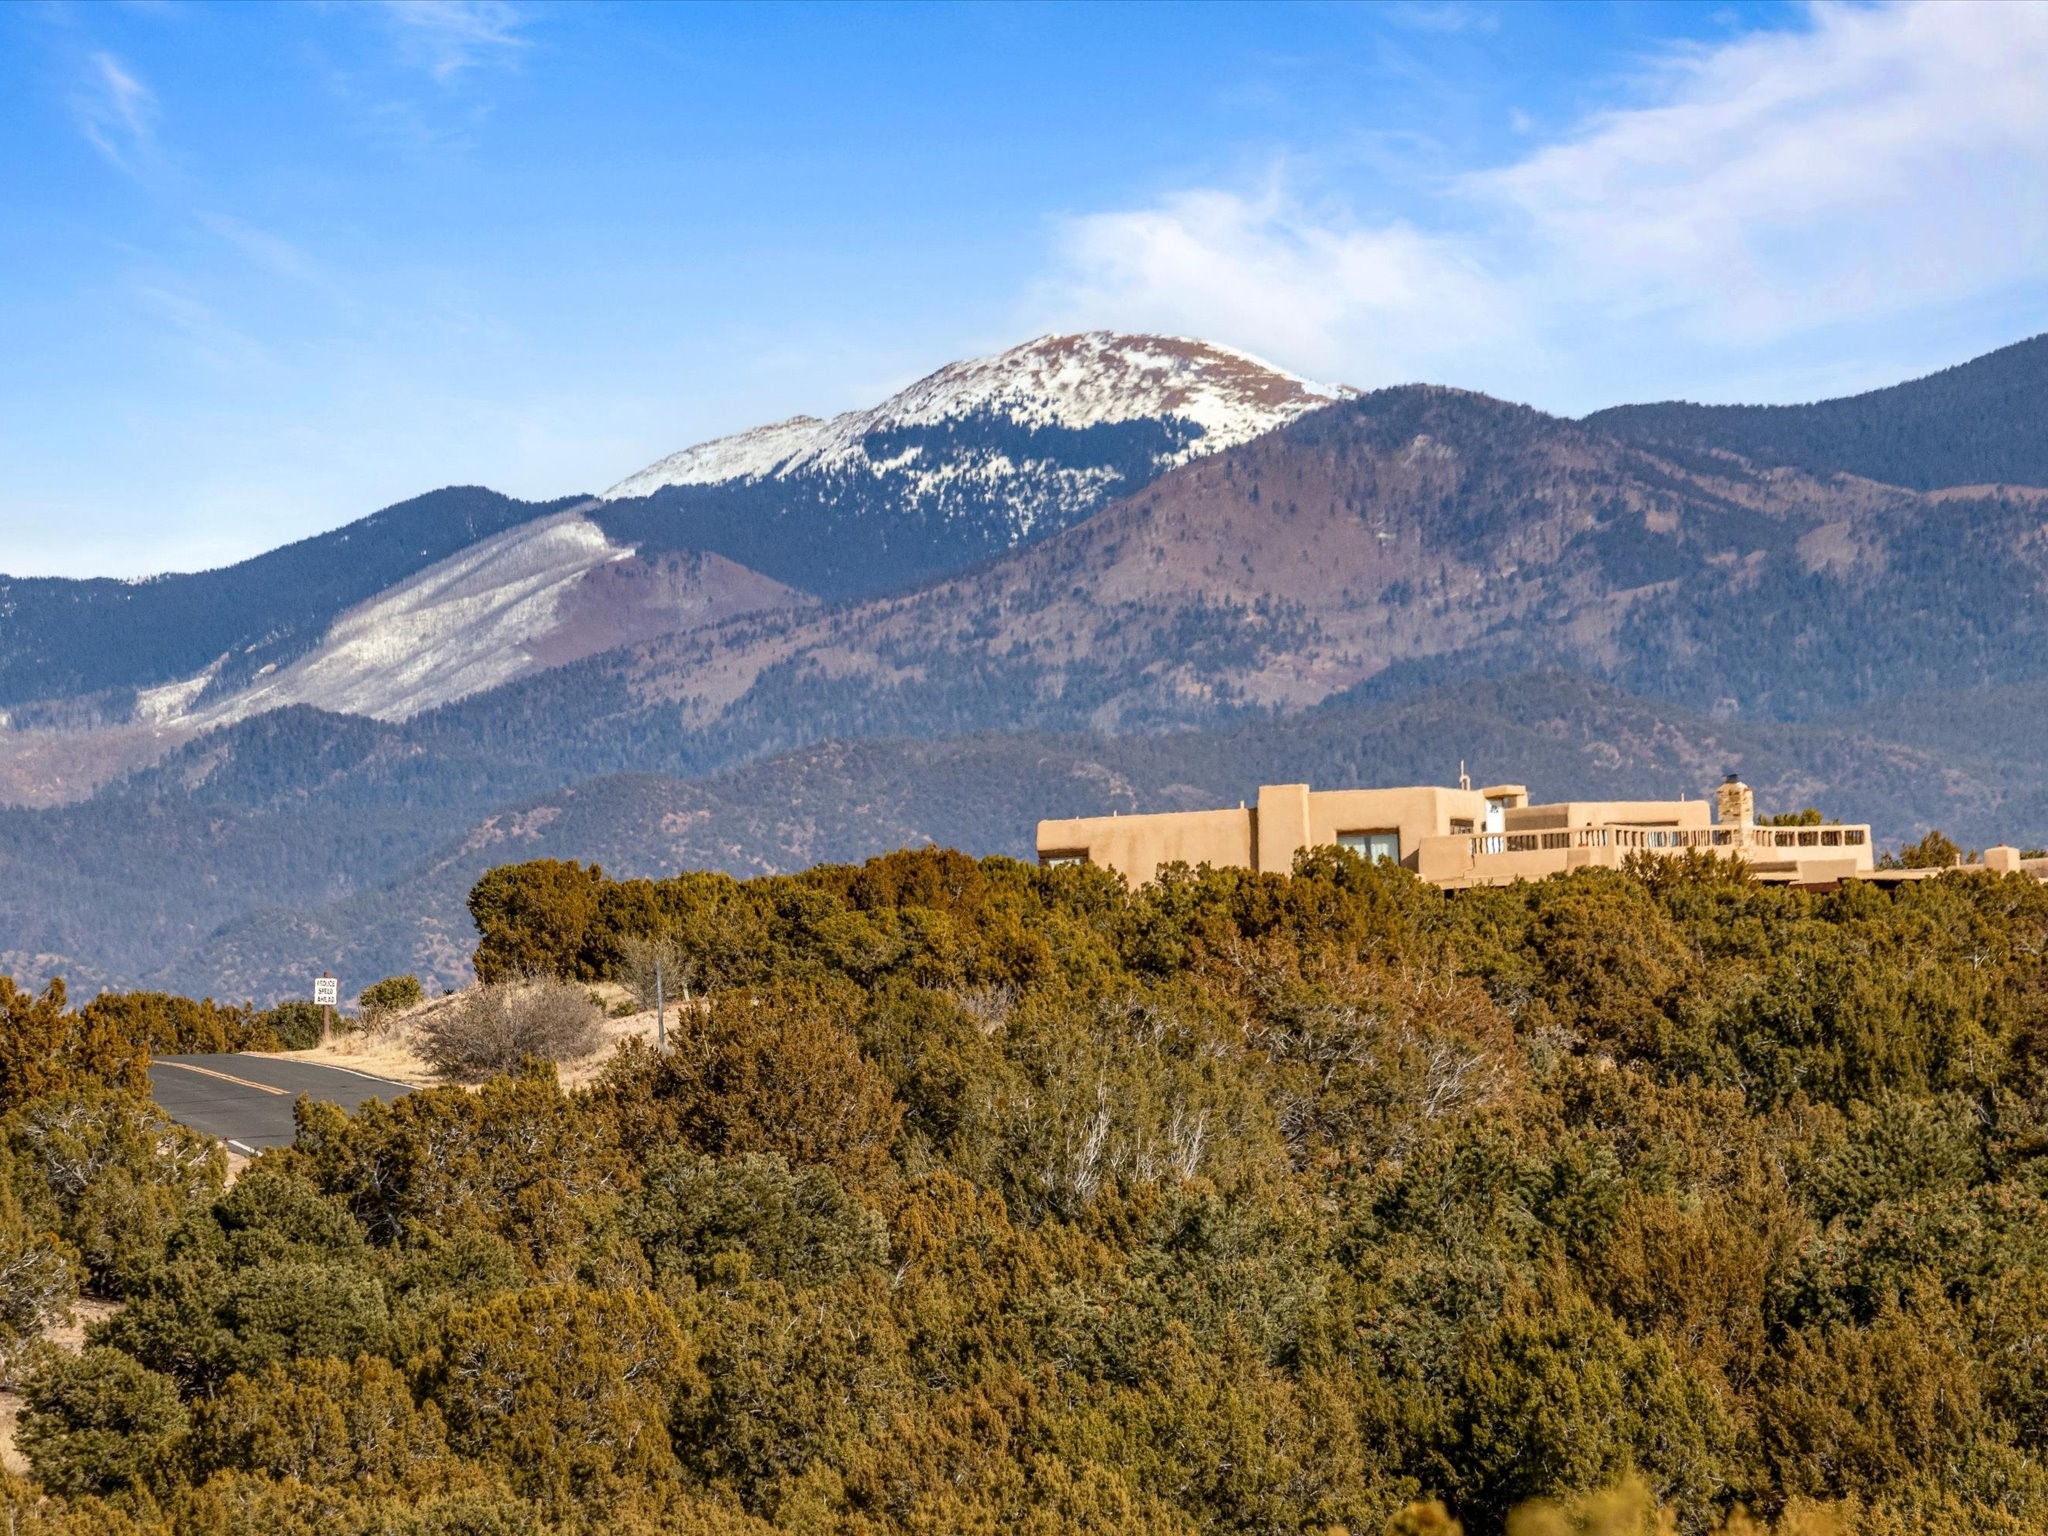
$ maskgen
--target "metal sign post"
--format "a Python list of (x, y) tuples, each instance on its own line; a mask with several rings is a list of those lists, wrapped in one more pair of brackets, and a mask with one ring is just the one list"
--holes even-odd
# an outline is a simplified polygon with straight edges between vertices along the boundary
[(657, 1007), (657, 1052), (665, 1052), (665, 1005), (663, 969), (661, 960), (657, 958), (655, 964), (655, 987)]
[(329, 973), (323, 973), (321, 977), (315, 979), (313, 986), (313, 1002), (322, 1008), (322, 1023), (321, 1046), (330, 1045), (333, 1010), (338, 1002), (338, 981)]

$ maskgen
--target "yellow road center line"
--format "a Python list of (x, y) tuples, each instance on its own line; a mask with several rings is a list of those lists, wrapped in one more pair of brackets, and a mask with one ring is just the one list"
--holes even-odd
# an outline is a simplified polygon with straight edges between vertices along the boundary
[(288, 1096), (290, 1090), (237, 1077), (221, 1072), (188, 1063), (160, 1060), (154, 1064), (178, 1068), (214, 1078), (240, 1086), (279, 1096)]

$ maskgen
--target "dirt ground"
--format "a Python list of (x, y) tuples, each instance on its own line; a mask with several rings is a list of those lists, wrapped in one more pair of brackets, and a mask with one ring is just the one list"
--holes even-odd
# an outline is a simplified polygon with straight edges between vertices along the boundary
[[(433, 1086), (438, 1081), (417, 1050), (420, 1024), (438, 1012), (455, 1005), (462, 994), (448, 994), (389, 1017), (375, 1026), (337, 1033), (329, 1045), (304, 1051), (276, 1053), (294, 1059), (342, 1067), (418, 1087)], [(656, 1019), (652, 1009), (605, 1019), (603, 1044), (590, 1056), (560, 1063), (557, 1072), (564, 1087), (578, 1086), (595, 1078), (623, 1040), (636, 1037), (652, 1043), (656, 1035)], [(609, 1011), (632, 1001), (626, 989), (614, 983), (598, 983), (589, 987)], [(681, 1008), (672, 1002), (667, 1013), (671, 1035), (677, 1027)]]

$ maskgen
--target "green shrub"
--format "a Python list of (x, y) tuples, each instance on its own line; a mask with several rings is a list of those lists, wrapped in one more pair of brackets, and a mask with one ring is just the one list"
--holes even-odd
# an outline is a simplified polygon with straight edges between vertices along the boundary
[(417, 1005), (424, 999), (424, 990), (417, 976), (413, 973), (385, 978), (364, 989), (359, 998), (364, 1013), (372, 1020), (386, 1014), (398, 1012)]
[(302, 998), (280, 1003), (261, 1015), (260, 1022), (269, 1029), (278, 1041), (278, 1048), (286, 1050), (307, 1050), (319, 1044), (323, 1025), (322, 1008)]
[(72, 1261), (54, 1235), (27, 1218), (14, 1191), (12, 1158), (0, 1143), (0, 1386), (10, 1383), (17, 1363), (51, 1320), (65, 1314), (77, 1290)]
[(40, 1096), (93, 1085), (146, 1092), (151, 1049), (148, 1039), (119, 1027), (119, 1021), (83, 1010), (70, 1011), (64, 982), (53, 979), (40, 995), (18, 986), (10, 977), (0, 973), (0, 1112)]
[(57, 1234), (70, 1248), (95, 1288), (118, 1296), (160, 1259), (171, 1233), (193, 1207), (219, 1194), (226, 1164), (218, 1143), (171, 1121), (154, 1103), (140, 1095), (88, 1088), (42, 1097), (0, 1118), (0, 1154), (12, 1169), (12, 1190), (30, 1227)]
[(114, 1349), (94, 1347), (77, 1356), (55, 1354), (29, 1385), (17, 1439), (18, 1447), (45, 1488), (61, 1495), (112, 1494), (143, 1486), (171, 1441), (184, 1429), (188, 1418), (172, 1382)]
[(252, 1009), (156, 992), (102, 993), (77, 1011), (82, 1025), (142, 1042), (157, 1054), (200, 1054), (274, 1050), (279, 1043)]
[(793, 1172), (781, 1156), (750, 1154), (721, 1161), (682, 1150), (651, 1163), (628, 1222), (657, 1276), (684, 1271), (703, 1286), (722, 1273), (741, 1273), (798, 1287), (822, 1283), (859, 1269), (878, 1267), (887, 1256), (886, 1229), (880, 1217), (846, 1195), (829, 1169), (815, 1166)]
[[(609, 882), (552, 865), (505, 882), (486, 906), (505, 965), (556, 955), (555, 982), (486, 987), (409, 1015), (487, 1081), (362, 1105), (299, 1104), (293, 1144), (258, 1154), (223, 1194), (220, 1152), (103, 1079), (137, 1070), (158, 1021), (215, 1017), (135, 999), (93, 1013), (1, 985), (0, 1155), (0, 1332), (18, 1341), (48, 1324), (74, 1280), (125, 1303), (41, 1389), (24, 1438), (51, 1491), (0, 1474), (0, 1528), (32, 1536), (772, 1536), (773, 1532), (1087, 1531), (1096, 1536), (1335, 1530), (1391, 1535), (2016, 1536), (2048, 1527), (2048, 886), (1973, 875), (1812, 893), (1763, 885), (1701, 854), (1452, 895), (1332, 849), (1281, 873), (1179, 869), (1136, 891), (1102, 869), (1043, 869), (930, 851), (785, 876)], [(634, 1039), (584, 1088), (536, 1061), (594, 1026), (593, 979), (632, 976), (655, 941), (677, 981), (665, 1051)]]

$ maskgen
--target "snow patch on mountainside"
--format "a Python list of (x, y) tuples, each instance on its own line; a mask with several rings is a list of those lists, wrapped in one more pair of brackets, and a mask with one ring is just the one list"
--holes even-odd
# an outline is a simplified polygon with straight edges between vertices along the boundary
[(138, 690), (133, 715), (137, 721), (148, 724), (164, 724), (183, 716), (219, 671), (224, 656), (204, 671), (192, 677), (154, 688)]
[(633, 556), (633, 548), (612, 544), (595, 524), (573, 512), (543, 518), (488, 538), (426, 569), (340, 616), (318, 648), (283, 669), (263, 674), (241, 692), (188, 712), (207, 676), (151, 691), (154, 723), (216, 726), (295, 704), (395, 721), (512, 680), (535, 666), (527, 646), (553, 629), (566, 596), (592, 571)]
[(707, 484), (766, 475), (814, 445), (820, 432), (830, 424), (809, 416), (801, 416), (707, 442), (674, 454), (603, 493), (606, 499), (640, 496), (667, 484)]
[(1097, 332), (1071, 336), (1043, 337), (996, 356), (949, 364), (873, 409), (843, 413), (828, 420), (800, 417), (701, 444), (665, 458), (603, 492), (604, 499), (642, 497), (668, 486), (787, 476), (797, 472), (863, 469), (879, 474), (902, 468), (912, 455), (884, 464), (869, 460), (863, 445), (870, 434), (993, 413), (1025, 425), (1078, 428), (1150, 418), (1180, 417), (1202, 427), (1202, 435), (1166, 461), (1169, 465), (1235, 446), (1355, 391), (1309, 382), (1236, 350), (1192, 339)]

